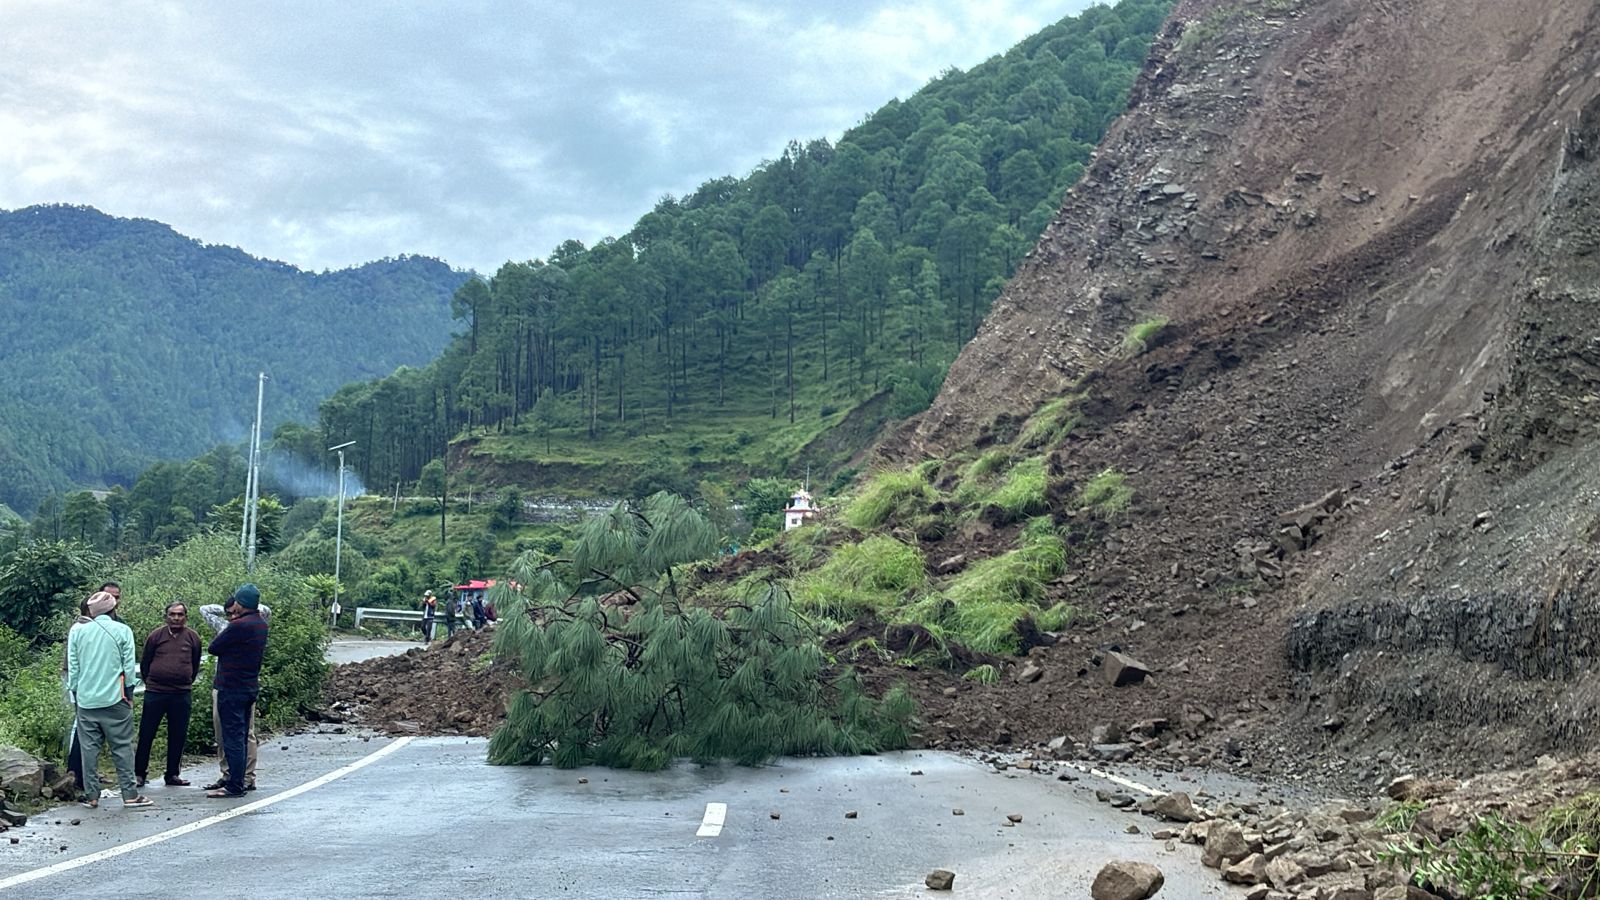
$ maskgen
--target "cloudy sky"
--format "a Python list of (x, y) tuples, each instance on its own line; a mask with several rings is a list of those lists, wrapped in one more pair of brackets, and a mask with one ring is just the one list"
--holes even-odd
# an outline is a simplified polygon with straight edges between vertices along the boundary
[(312, 269), (339, 268), (402, 253), (426, 254), (488, 273), (506, 260), (542, 256), (567, 237), (591, 242), (625, 230), (664, 193), (684, 194), (712, 176), (745, 174), (792, 139), (833, 138), (890, 98), (907, 96), (948, 66), (971, 67), (1056, 19), (1083, 10), (1089, 0), (676, 0), (590, 0), (329, 2), (325, 0), (3, 0), (0, 4), (0, 209), (44, 203), (87, 204), (117, 216), (155, 218), (190, 236)]

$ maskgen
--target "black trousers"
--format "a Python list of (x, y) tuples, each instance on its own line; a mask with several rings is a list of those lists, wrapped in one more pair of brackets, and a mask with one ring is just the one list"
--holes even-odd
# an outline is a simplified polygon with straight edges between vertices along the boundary
[(179, 773), (192, 709), (191, 693), (187, 691), (176, 693), (159, 693), (147, 691), (144, 698), (135, 756), (135, 772), (138, 778), (147, 778), (152, 744), (164, 717), (168, 723), (167, 755), (165, 777), (177, 777)]

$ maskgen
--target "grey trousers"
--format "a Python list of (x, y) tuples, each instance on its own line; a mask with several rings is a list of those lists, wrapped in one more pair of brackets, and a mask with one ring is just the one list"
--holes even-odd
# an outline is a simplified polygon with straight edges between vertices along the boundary
[(101, 789), (97, 769), (102, 746), (109, 747), (122, 798), (130, 801), (138, 796), (134, 770), (134, 712), (129, 704), (119, 702), (107, 707), (97, 709), (77, 708), (77, 722), (85, 795), (91, 801), (98, 801)]
[[(249, 727), (246, 746), (247, 754), (246, 770), (243, 782), (247, 785), (254, 785), (259, 743), (257, 736), (255, 720), (255, 705), (251, 706), (249, 718)], [(228, 781), (229, 766), (222, 748), (222, 733), (217, 708), (217, 691), (212, 689), (212, 717), (214, 729), (214, 737), (219, 757), (221, 780)]]

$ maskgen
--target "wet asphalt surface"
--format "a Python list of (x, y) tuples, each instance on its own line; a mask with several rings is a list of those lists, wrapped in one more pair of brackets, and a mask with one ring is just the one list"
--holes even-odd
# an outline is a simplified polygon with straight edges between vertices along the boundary
[[(1088, 897), (1094, 873), (1111, 858), (1156, 863), (1168, 879), (1158, 898), (1242, 897), (1198, 864), (1198, 849), (1125, 832), (1130, 824), (1147, 832), (1161, 823), (1109, 809), (1093, 797), (1094, 787), (1120, 788), (1086, 775), (1074, 783), (1016, 769), (1003, 772), (953, 753), (915, 752), (841, 759), (789, 759), (764, 767), (678, 765), (661, 773), (488, 766), (485, 740), (447, 737), (407, 738), (320, 731), (262, 741), (256, 791), (244, 801), (208, 800), (198, 788), (149, 787), (155, 810), (123, 810), (114, 798), (96, 811), (72, 805), (47, 811), (0, 837), (0, 896), (339, 898), (525, 897), (604, 898)], [(415, 641), (340, 641), (329, 652), (335, 663), (406, 651)], [(921, 882), (936, 867), (957, 872), (954, 892), (933, 894)], [(185, 773), (197, 786), (214, 776), (214, 762), (192, 759)], [(1194, 790), (1186, 779), (1149, 775), (1152, 786)], [(705, 828), (710, 804), (725, 804), (722, 829)], [(1207, 786), (1232, 793), (1253, 788), (1232, 783)]]
[(326, 655), (327, 660), (335, 665), (362, 661), (385, 656), (398, 655), (411, 649), (423, 646), (421, 640), (388, 640), (343, 639), (333, 641), (329, 646)]

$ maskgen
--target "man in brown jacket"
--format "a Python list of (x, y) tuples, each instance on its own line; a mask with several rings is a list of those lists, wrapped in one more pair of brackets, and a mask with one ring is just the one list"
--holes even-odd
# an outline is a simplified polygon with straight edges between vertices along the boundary
[(200, 669), (201, 643), (198, 634), (187, 626), (187, 606), (179, 600), (166, 606), (164, 624), (147, 635), (140, 659), (140, 674), (146, 685), (135, 758), (135, 768), (138, 786), (146, 785), (152, 744), (164, 717), (168, 724), (166, 763), (164, 783), (170, 786), (186, 786), (190, 783), (179, 776), (192, 708), (191, 689)]

